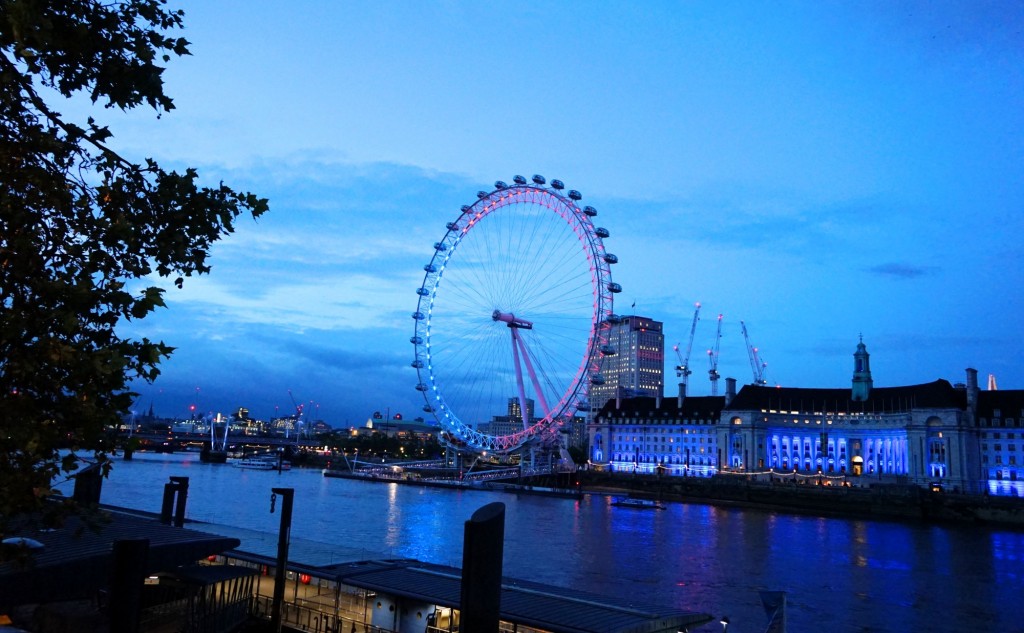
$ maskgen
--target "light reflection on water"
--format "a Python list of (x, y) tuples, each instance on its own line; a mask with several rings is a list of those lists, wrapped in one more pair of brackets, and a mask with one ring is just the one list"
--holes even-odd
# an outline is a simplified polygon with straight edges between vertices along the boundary
[(608, 496), (589, 496), (580, 501), (322, 478), (320, 471), (299, 469), (281, 473), (199, 463), (195, 455), (160, 455), (141, 453), (131, 462), (118, 462), (103, 489), (103, 502), (158, 512), (163, 486), (171, 475), (190, 476), (187, 518), (276, 534), (279, 515), (270, 513), (270, 487), (293, 487), (296, 491), (292, 539), (316, 542), (305, 553), (336, 546), (393, 557), (405, 557), (461, 567), (462, 525), (480, 507), (495, 500), (506, 504), (504, 572), (509, 575), (602, 594), (629, 597), (731, 617), (731, 631), (760, 632), (766, 623), (758, 591), (787, 590), (789, 631), (948, 631), (979, 630), (1024, 631), (1018, 612), (1024, 589), (1024, 532), (968, 526), (937, 526), (810, 517), (690, 504), (669, 504), (662, 512), (613, 507)]

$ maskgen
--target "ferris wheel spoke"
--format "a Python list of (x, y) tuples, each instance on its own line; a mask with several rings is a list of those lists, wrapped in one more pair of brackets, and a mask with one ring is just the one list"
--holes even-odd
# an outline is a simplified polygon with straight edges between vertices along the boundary
[[(578, 275), (562, 274), (550, 274), (537, 280), (530, 285), (529, 292), (523, 292), (523, 304), (538, 308), (547, 307), (549, 311), (554, 311), (559, 303), (584, 303), (584, 308), (593, 303), (590, 299), (590, 289), (591, 281), (589, 277), (582, 277)], [(579, 310), (575, 306), (573, 310)]]
[(554, 231), (539, 231), (538, 223), (534, 223), (533, 230), (528, 239), (521, 232), (520, 237), (527, 244), (519, 244), (516, 252), (521, 254), (514, 269), (521, 283), (534, 285), (546, 281), (545, 276), (554, 270), (552, 258), (558, 256), (558, 251), (552, 243), (558, 233)]
[(585, 309), (593, 303), (589, 288), (590, 284), (589, 280), (571, 279), (564, 279), (555, 284), (549, 284), (530, 296), (530, 302), (525, 307), (538, 309), (545, 308), (549, 311), (556, 312), (560, 310), (578, 314), (581, 309)]

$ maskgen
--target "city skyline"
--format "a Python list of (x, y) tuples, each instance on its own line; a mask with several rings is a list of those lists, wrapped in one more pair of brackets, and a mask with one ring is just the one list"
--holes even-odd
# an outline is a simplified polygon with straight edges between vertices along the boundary
[[(724, 313), (719, 372), (744, 384), (752, 379), (739, 321), (768, 364), (767, 382), (787, 386), (838, 387), (848, 383), (859, 334), (870, 348), (876, 386), (959, 380), (968, 365), (1008, 389), (1024, 385), (1019, 332), (1023, 184), (1017, 167), (1024, 152), (1024, 54), (1017, 44), (1024, 10), (1000, 3), (900, 3), (872, 5), (653, 3), (643, 8), (575, 3), (507, 9), (460, 3), (331, 7), (308, 2), (286, 7), (257, 3), (241, 14), (227, 6), (181, 3), (193, 56), (172, 61), (164, 77), (177, 109), (158, 120), (149, 113), (97, 113), (125, 154), (198, 166), (203, 178), (253, 190), (270, 199), (271, 211), (257, 223), (245, 222), (212, 252), (212, 274), (166, 292), (167, 309), (122, 329), (127, 334), (161, 339), (178, 349), (153, 386), (140, 385), (137, 407), (170, 417), (187, 415), (189, 405), (224, 413), (245, 405), (260, 419), (290, 412), (292, 396), (335, 427), (362, 423), (374, 410), (401, 412), (408, 420), (422, 414), (409, 338), (422, 270), (447, 222), (497, 180), (539, 173), (579, 190), (611, 233), (605, 248), (619, 257), (613, 278), (624, 287), (615, 311), (664, 321), (665, 346), (686, 345), (695, 301), (703, 305), (693, 347), (689, 394), (709, 394), (706, 351), (713, 343), (715, 316)], [(666, 348), (666, 393), (674, 394), (676, 357)], [(85, 114), (80, 103), (63, 110)]]

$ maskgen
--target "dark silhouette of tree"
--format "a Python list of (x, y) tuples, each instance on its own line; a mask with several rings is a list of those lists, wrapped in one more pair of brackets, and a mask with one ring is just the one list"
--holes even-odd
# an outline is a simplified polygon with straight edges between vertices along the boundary
[(120, 322), (142, 319), (164, 303), (162, 288), (146, 283), (156, 275), (181, 286), (186, 277), (209, 272), (207, 257), (212, 243), (233, 231), (235, 220), (244, 213), (257, 217), (267, 209), (267, 200), (224, 186), (202, 187), (195, 170), (167, 171), (151, 159), (133, 160), (110, 149), (111, 132), (94, 119), (72, 122), (55, 109), (65, 98), (86, 95), (97, 111), (148, 106), (159, 116), (173, 109), (172, 100), (164, 94), (161, 64), (188, 53), (188, 41), (170, 33), (182, 27), (183, 12), (166, 9), (163, 0), (0, 0), (0, 534), (13, 517), (39, 513), (53, 521), (74, 505), (45, 503), (55, 479), (75, 475), (76, 457), (61, 455), (60, 447), (91, 454), (106, 470), (110, 467), (100, 440), (105, 426), (117, 424), (132, 402), (131, 381), (152, 381), (159, 373), (158, 365), (173, 349), (160, 341), (123, 339), (115, 329)]

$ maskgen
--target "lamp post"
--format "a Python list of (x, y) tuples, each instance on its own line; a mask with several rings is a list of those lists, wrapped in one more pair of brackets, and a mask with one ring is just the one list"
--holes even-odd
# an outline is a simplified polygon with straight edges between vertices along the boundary
[(723, 628), (723, 633), (726, 633), (730, 621), (728, 617), (729, 616), (723, 616), (720, 621), (721, 624)]

